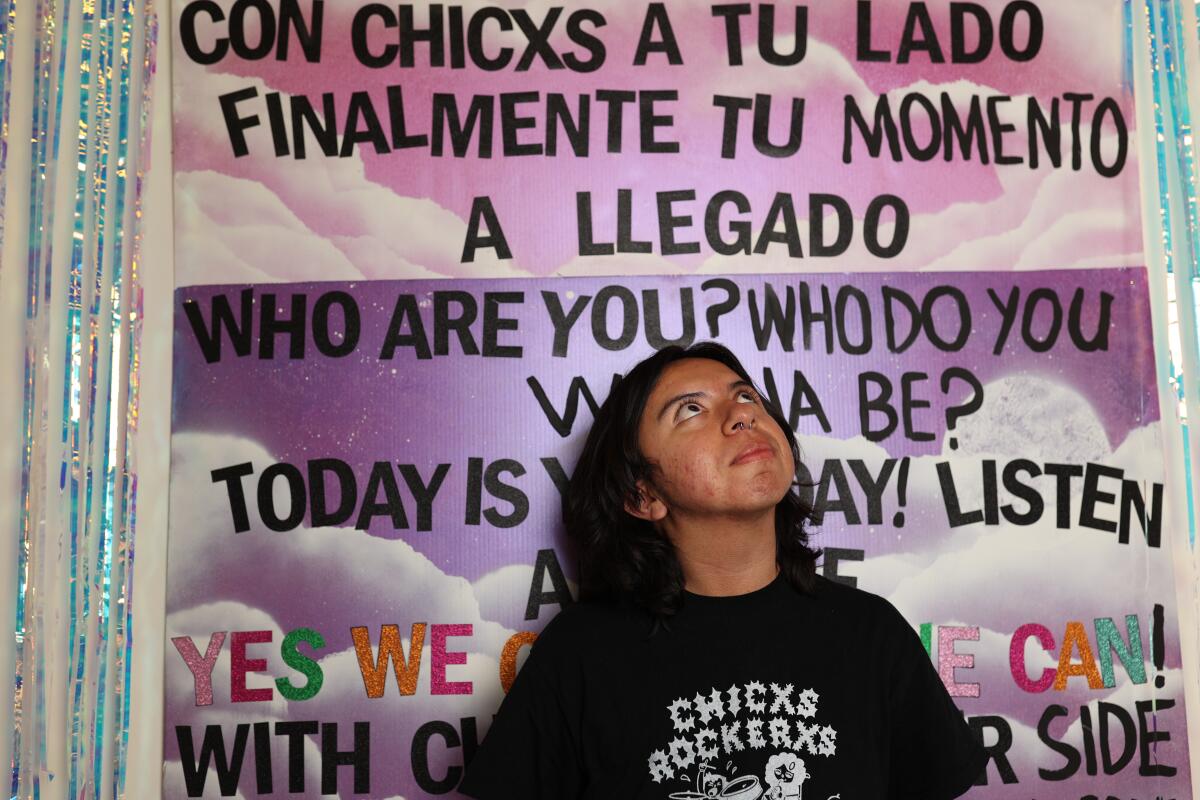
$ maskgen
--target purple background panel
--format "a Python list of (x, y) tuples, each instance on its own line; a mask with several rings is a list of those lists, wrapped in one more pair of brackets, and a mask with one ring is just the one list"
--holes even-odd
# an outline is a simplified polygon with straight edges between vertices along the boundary
[[(731, 277), (740, 299), (712, 337), (706, 310), (727, 298), (727, 284), (705, 285), (705, 277), (635, 277), (537, 280), (407, 281), (194, 287), (178, 290), (167, 635), (190, 635), (202, 652), (212, 630), (272, 630), (272, 644), (252, 646), (268, 668), (247, 678), (252, 689), (271, 685), (269, 678), (297, 675), (280, 659), (279, 644), (287, 631), (310, 626), (326, 638), (319, 656), (326, 684), (312, 700), (230, 703), (228, 643), (215, 669), (213, 706), (196, 707), (187, 666), (171, 646), (166, 653), (166, 796), (184, 796), (174, 726), (284, 719), (338, 721), (345, 749), (350, 721), (371, 720), (373, 797), (425, 797), (414, 778), (410, 747), (417, 729), (428, 721), (477, 717), (481, 736), (501, 695), (498, 660), (505, 641), (517, 631), (539, 631), (556, 607), (542, 607), (536, 620), (523, 619), (537, 551), (554, 547), (570, 580), (576, 575), (560, 539), (557, 492), (542, 460), (555, 457), (569, 474), (592, 416), (582, 400), (570, 436), (559, 436), (540, 409), (528, 382), (535, 379), (561, 414), (574, 376), (583, 376), (599, 402), (613, 377), (650, 353), (643, 314), (646, 292), (657, 292), (662, 334), (673, 339), (683, 331), (681, 300), (690, 291), (697, 340), (715, 337), (740, 356), (758, 385), (769, 367), (787, 406), (796, 369), (806, 375), (829, 417), (829, 433), (807, 416), (796, 429), (806, 465), (818, 476), (827, 459), (860, 459), (875, 473), (887, 458), (910, 458), (906, 497), (901, 504), (895, 471), (883, 493), (881, 521), (867, 520), (865, 495), (851, 477), (850, 491), (862, 520), (830, 510), (813, 538), (820, 547), (862, 549), (864, 560), (843, 560), (837, 571), (895, 603), (916, 626), (952, 626), (978, 626), (981, 638), (957, 646), (974, 657), (974, 668), (957, 670), (956, 681), (980, 685), (979, 696), (956, 699), (967, 716), (1003, 715), (1014, 733), (1009, 759), (1020, 782), (1004, 787), (995, 768), (970, 797), (1189, 795), (1189, 782), (1174, 587), (1166, 529), (1162, 548), (1148, 547), (1136, 522), (1128, 545), (1102, 530), (1054, 525), (1054, 482), (1045, 476), (1032, 482), (1047, 499), (1047, 512), (1034, 525), (949, 525), (935, 464), (950, 464), (963, 508), (981, 507), (981, 467), (987, 460), (1105, 464), (1148, 490), (1164, 480), (1145, 272), (1142, 268), (1038, 272), (750, 275)], [(248, 497), (268, 464), (337, 457), (352, 465), (361, 489), (375, 461), (412, 464), (426, 481), (439, 463), (451, 465), (432, 505), (432, 530), (416, 531), (415, 504), (400, 481), (409, 527), (400, 530), (379, 516), (366, 532), (344, 527), (268, 531), (251, 506), (249, 531), (234, 534), (225, 488), (211, 479), (212, 470), (249, 460)], [(235, 303), (245, 288), (275, 295), (281, 317), (290, 313), (290, 296), (337, 291), (352, 295), (363, 317), (358, 351), (339, 359), (317, 355), (308, 339), (308, 358), (290, 361), (281, 337), (275, 359), (231, 356), (208, 365), (197, 346), (181, 304), (226, 295)], [(1063, 762), (1038, 737), (1038, 721), (1051, 703), (1072, 709), (1050, 728), (1054, 738), (1082, 747), (1078, 707), (1104, 701), (1126, 706), (1154, 696), (1175, 700), (1153, 723), (1171, 736), (1155, 745), (1153, 758), (1178, 770), (1173, 777), (1141, 778), (1135, 763), (1113, 776), (1078, 774), (1064, 783), (1043, 782), (1036, 771)], [(1055, 648), (1025, 647), (1029, 675), (1056, 665), (1067, 622), (1081, 620), (1095, 648), (1093, 619), (1112, 616), (1121, 632), (1128, 613), (1140, 619), (1148, 680), (1135, 684), (1118, 661), (1114, 687), (1092, 690), (1077, 676), (1063, 690), (1036, 694), (1018, 689), (1008, 668), (1012, 632), (1032, 621), (1052, 631)], [(366, 699), (348, 629), (396, 623), (406, 641), (413, 622), (472, 625), (472, 636), (450, 639), (450, 649), (468, 651), (467, 664), (447, 667), (448, 680), (473, 682), (470, 695), (431, 696), (426, 651), (416, 695), (401, 697), (393, 681), (382, 699)], [(434, 292), (468, 292), (483, 311), (484, 292), (523, 292), (524, 304), (500, 304), (499, 316), (515, 319), (516, 329), (499, 331), (498, 344), (522, 347), (521, 358), (468, 357), (452, 334), (448, 354), (421, 361), (408, 347), (381, 361), (378, 352), (398, 295), (413, 295), (432, 340)], [(800, 324), (790, 351), (773, 338), (762, 351), (755, 345), (750, 294), (760, 309), (768, 282), (782, 299), (806, 282), (814, 294), (854, 290), (869, 299), (874, 346), (868, 354), (826, 353), (819, 323), (811, 350), (802, 346)], [(1083, 290), (1081, 329), (1091, 338), (1101, 291), (1113, 296), (1107, 350), (1082, 353), (1063, 334), (1055, 347), (1036, 353), (1013, 331), (999, 355), (992, 351), (1002, 320), (987, 290), (1005, 298), (1015, 287), (1023, 298), (1047, 288), (1062, 298), (1064, 325), (1073, 293)], [(885, 286), (920, 298), (938, 286), (954, 287), (970, 305), (971, 333), (960, 351), (945, 354), (921, 338), (902, 354), (886, 352), (881, 297)], [(914, 410), (914, 425), (934, 439), (868, 441), (859, 431), (858, 375), (878, 371), (896, 384), (907, 371), (927, 374), (914, 388), (931, 405)], [(514, 528), (470, 523), (464, 512), (470, 458), (516, 460), (525, 472), (503, 476), (528, 498), (529, 514)], [(624, 289), (638, 302), (638, 331), (628, 349), (607, 350), (592, 339), (592, 308), (600, 296), (620, 297)], [(938, 379), (949, 366), (969, 369), (984, 389), (983, 405), (947, 430), (946, 412), (972, 395), (960, 380), (943, 396)], [(564, 307), (592, 298), (570, 334), (566, 357), (553, 356), (554, 334), (543, 293), (555, 294)], [(1166, 606), (1162, 671), (1152, 663), (1148, 635), (1153, 604)], [(461, 762), (461, 751), (434, 739), (427, 756), (435, 777)], [(317, 737), (307, 738), (309, 794), (319, 785)], [(1044, 337), (1051, 317), (1048, 299), (1030, 317), (1032, 331)], [(949, 300), (934, 305), (940, 331), (953, 329)], [(1063, 501), (1078, 520), (1081, 482), (1076, 479)], [(611, 336), (621, 328), (615, 299), (604, 318)], [(484, 504), (508, 515), (512, 505), (485, 495)], [(277, 785), (286, 748), (276, 742)], [(860, 342), (861, 330), (849, 324), (847, 340)], [(348, 769), (338, 786), (349, 797)], [(240, 793), (256, 797), (247, 778)]]

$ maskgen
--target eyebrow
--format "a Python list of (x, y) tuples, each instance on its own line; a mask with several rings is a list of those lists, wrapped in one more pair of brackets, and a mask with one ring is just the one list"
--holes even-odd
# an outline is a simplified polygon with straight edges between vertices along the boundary
[[(709, 396), (706, 392), (700, 391), (683, 393), (669, 399), (661, 408), (656, 418), (660, 422), (667, 411), (681, 401), (695, 399)], [(739, 388), (746, 388), (753, 391), (754, 387), (750, 382), (740, 379), (732, 382), (728, 386), (728, 391), (731, 392)]]

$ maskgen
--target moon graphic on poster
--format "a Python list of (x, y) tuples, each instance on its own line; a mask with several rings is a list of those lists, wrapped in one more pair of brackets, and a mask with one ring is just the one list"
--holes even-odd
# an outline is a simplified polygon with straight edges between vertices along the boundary
[(1038, 461), (1054, 461), (1078, 464), (1100, 460), (1112, 451), (1107, 436), (1090, 403), (1076, 391), (1047, 379), (1018, 373), (989, 383), (985, 387), (982, 408), (967, 417), (959, 420), (953, 433), (959, 444), (955, 451), (944, 445), (943, 455), (970, 455), (999, 454), (1024, 457)]

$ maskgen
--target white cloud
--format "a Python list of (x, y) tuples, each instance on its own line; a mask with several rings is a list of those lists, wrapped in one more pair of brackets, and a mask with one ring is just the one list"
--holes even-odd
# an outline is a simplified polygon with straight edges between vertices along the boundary
[(257, 182), (204, 170), (176, 173), (178, 243), (175, 271), (177, 285), (282, 280), (353, 280), (364, 276), (338, 248), (306, 227), (269, 188)]
[[(994, 200), (987, 203), (959, 203), (938, 214), (914, 216), (910, 240), (929, 239), (942, 242), (941, 252), (923, 254), (923, 269), (940, 270), (983, 268), (1055, 269), (1099, 263), (1109, 267), (1129, 265), (1123, 254), (1136, 250), (1141, 244), (1139, 201), (1128, 180), (1103, 178), (1088, 168), (1074, 173), (1066, 163), (1059, 170), (1043, 167), (1036, 171), (1025, 168), (998, 170), (998, 174), (1025, 173), (1037, 181), (1036, 189), (1017, 191), (1010, 185)], [(1136, 157), (1131, 148), (1122, 176), (1136, 174)], [(1090, 127), (1081, 126), (1080, 137), (1086, 143), (1091, 137)], [(938, 230), (955, 231), (953, 240), (935, 235)], [(947, 250), (943, 246), (951, 241), (959, 243)], [(1023, 215), (1017, 220), (1012, 220), (1015, 210)], [(905, 253), (910, 260), (915, 251)]]
[[(550, 604), (539, 607), (537, 620), (528, 620), (524, 618), (534, 572), (533, 564), (511, 564), (496, 569), (476, 579), (472, 588), (485, 616), (512, 630), (537, 631), (560, 610), (558, 605)], [(543, 591), (552, 591), (551, 582), (548, 573), (543, 575)], [(567, 585), (573, 597), (577, 597), (577, 585), (567, 579)]]

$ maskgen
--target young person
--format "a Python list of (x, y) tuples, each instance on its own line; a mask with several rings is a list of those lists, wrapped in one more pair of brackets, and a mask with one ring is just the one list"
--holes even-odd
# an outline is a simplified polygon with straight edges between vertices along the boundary
[(653, 799), (818, 800), (881, 800), (885, 798), (948, 800), (964, 793), (984, 769), (985, 754), (949, 697), (913, 629), (886, 599), (817, 576), (806, 527), (811, 512), (792, 488), (800, 453), (784, 416), (763, 398), (736, 357), (715, 342), (661, 349), (622, 377), (596, 415), (564, 500), (565, 527), (578, 555), (581, 599), (554, 617), (534, 644), (458, 790), (469, 796), (491, 800)]

